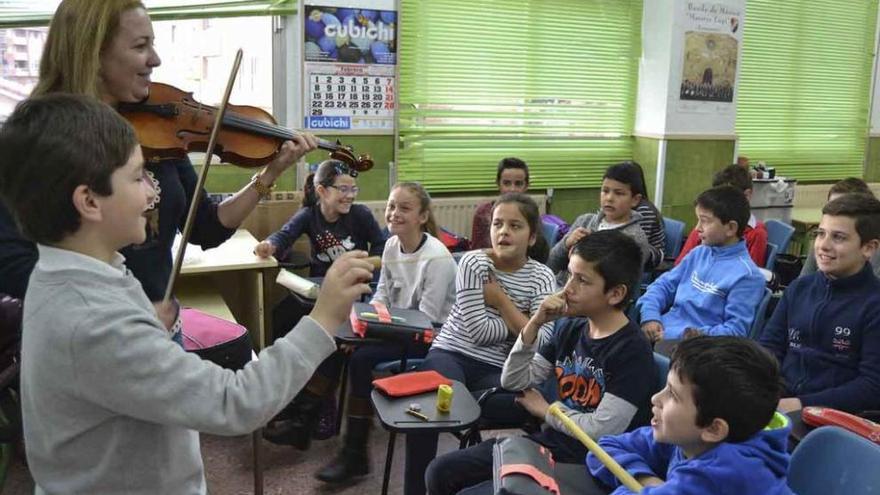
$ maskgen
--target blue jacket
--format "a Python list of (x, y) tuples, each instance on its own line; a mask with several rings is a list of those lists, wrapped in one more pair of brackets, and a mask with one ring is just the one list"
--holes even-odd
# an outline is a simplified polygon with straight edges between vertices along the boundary
[(641, 323), (653, 320), (661, 322), (664, 328), (664, 339), (679, 339), (686, 328), (695, 328), (709, 335), (747, 335), (764, 292), (765, 279), (752, 260), (743, 240), (733, 245), (720, 247), (701, 245), (689, 253), (680, 264), (653, 282), (638, 302), (641, 308)]
[(775, 354), (781, 365), (788, 396), (796, 396), (806, 406), (816, 405), (830, 407), (854, 413), (870, 409), (880, 408), (880, 281), (874, 276), (871, 265), (866, 263), (865, 267), (853, 276), (834, 280), (819, 272), (798, 278), (788, 287), (763, 332), (760, 343)]
[[(603, 437), (599, 443), (624, 469), (635, 477), (642, 475), (655, 476), (665, 480), (664, 485), (643, 488), (642, 495), (698, 495), (712, 494), (717, 495), (794, 495), (787, 485), (786, 480), (790, 457), (786, 448), (791, 423), (786, 418), (784, 426), (762, 430), (744, 442), (736, 443), (724, 442), (704, 453), (691, 459), (685, 458), (681, 449), (674, 445), (654, 442), (652, 427), (645, 427), (620, 435)], [(603, 483), (615, 488), (613, 495), (633, 494), (594, 456), (588, 453), (586, 460), (590, 472)]]

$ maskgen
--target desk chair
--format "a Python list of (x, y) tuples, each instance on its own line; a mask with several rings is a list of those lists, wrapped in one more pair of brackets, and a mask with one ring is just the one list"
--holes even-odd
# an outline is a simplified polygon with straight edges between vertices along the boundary
[(765, 260), (765, 269), (771, 272), (773, 272), (779, 248), (775, 243), (768, 242), (766, 251)]
[(786, 253), (788, 249), (791, 240), (795, 231), (795, 228), (779, 220), (772, 219), (765, 222), (765, 226), (768, 236), (768, 243), (772, 243), (776, 245), (779, 253)]
[(880, 463), (880, 446), (853, 433), (837, 427), (825, 426), (808, 433), (795, 449), (791, 458), (788, 476), (788, 485), (796, 493), (800, 495), (852, 494), (880, 493), (880, 471), (876, 470)]
[(748, 334), (748, 338), (757, 341), (760, 337), (766, 322), (767, 315), (766, 315), (768, 306), (773, 294), (773, 293), (770, 289), (765, 287), (765, 292), (757, 308), (756, 313)]
[(664, 258), (675, 260), (678, 256), (684, 243), (685, 223), (681, 221), (665, 217), (663, 219), (666, 241), (664, 251)]

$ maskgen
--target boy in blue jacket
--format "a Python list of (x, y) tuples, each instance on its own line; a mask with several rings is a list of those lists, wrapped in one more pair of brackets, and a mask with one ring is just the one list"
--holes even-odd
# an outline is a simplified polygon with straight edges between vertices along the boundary
[(698, 220), (697, 228), (702, 244), (687, 255), (680, 264), (653, 282), (639, 301), (642, 329), (652, 342), (681, 339), (686, 329), (692, 329), (701, 334), (746, 336), (753, 321), (757, 307), (764, 293), (765, 280), (751, 258), (742, 237), (750, 215), (749, 204), (743, 192), (731, 186), (719, 186), (701, 193), (695, 201), (695, 209)]
[(806, 406), (825, 406), (853, 413), (880, 408), (880, 281), (875, 276), (869, 262), (880, 246), (880, 202), (872, 196), (860, 194), (844, 194), (825, 205), (814, 243), (814, 250), (818, 272), (798, 278), (787, 289), (763, 332), (760, 342), (776, 356), (781, 365), (786, 387), (778, 408), (786, 413)]
[[(626, 434), (606, 437), (598, 441), (601, 447), (644, 486), (643, 495), (677, 494), (754, 495), (792, 495), (785, 481), (790, 459), (785, 447), (791, 423), (784, 415), (774, 412), (781, 389), (779, 369), (772, 356), (752, 341), (736, 337), (718, 337), (698, 336), (681, 342), (673, 353), (666, 387), (652, 398), (653, 414), (651, 425)], [(614, 488), (613, 495), (633, 494), (594, 455), (588, 454), (586, 461), (590, 472), (602, 482)]]

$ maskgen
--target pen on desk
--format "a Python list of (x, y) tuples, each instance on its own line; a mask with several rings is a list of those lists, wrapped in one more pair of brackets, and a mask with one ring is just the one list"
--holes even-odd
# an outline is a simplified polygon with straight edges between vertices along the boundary
[(430, 419), (425, 415), (419, 412), (415, 411), (411, 409), (406, 409), (405, 412), (422, 420), (423, 421), (429, 421)]
[[(361, 312), (360, 315), (362, 317), (379, 319), (379, 315), (375, 313), (369, 312)], [(407, 319), (397, 316), (391, 316), (392, 321), (399, 322), (405, 322), (406, 320)]]

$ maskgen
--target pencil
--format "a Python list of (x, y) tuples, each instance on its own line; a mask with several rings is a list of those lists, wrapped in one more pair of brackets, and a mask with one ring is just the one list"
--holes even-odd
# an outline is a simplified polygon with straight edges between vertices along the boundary
[(415, 411), (411, 409), (406, 409), (405, 412), (422, 420), (423, 421), (429, 421), (430, 419), (425, 415), (419, 412)]

